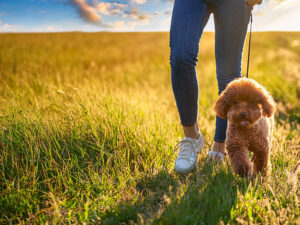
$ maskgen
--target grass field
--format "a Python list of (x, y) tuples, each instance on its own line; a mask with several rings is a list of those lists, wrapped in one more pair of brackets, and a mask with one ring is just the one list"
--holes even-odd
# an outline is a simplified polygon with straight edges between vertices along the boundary
[[(197, 68), (199, 84), (199, 118), (200, 128), (205, 137), (206, 145), (200, 155), (197, 170), (187, 176), (181, 176), (173, 172), (174, 161), (176, 156), (172, 148), (183, 136), (170, 82), (168, 33), (55, 33), (51, 34), (0, 34), (0, 224), (82, 224), (269, 224), (300, 224), (299, 198), (300, 194), (297, 174), (291, 173), (300, 156), (300, 33), (253, 33), (250, 76), (267, 87), (277, 101), (276, 127), (271, 159), (273, 171), (269, 179), (259, 176), (252, 181), (236, 177), (228, 164), (210, 164), (205, 159), (213, 141), (215, 117), (213, 106), (217, 96), (214, 54), (214, 33), (205, 33), (200, 44), (199, 62)], [(246, 69), (246, 57), (244, 57), (243, 73)]]

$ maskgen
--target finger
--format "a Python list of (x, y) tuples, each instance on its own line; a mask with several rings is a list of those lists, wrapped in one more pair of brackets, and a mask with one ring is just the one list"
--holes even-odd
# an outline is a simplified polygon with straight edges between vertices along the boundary
[(246, 5), (251, 6), (251, 0), (245, 0), (246, 4)]
[(246, 0), (246, 4), (250, 6), (253, 6), (255, 4), (254, 0)]

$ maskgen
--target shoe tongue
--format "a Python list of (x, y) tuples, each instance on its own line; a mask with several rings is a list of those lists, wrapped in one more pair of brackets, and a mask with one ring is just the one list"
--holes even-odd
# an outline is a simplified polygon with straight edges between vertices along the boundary
[(191, 137), (186, 137), (183, 139), (193, 144), (194, 145), (197, 143), (198, 139), (190, 138)]
[(182, 140), (186, 141), (188, 141), (183, 143), (186, 144), (190, 144), (191, 145), (192, 143), (193, 148), (196, 142), (198, 140), (193, 138), (187, 137), (186, 137)]
[(185, 137), (184, 140), (193, 141), (194, 142), (198, 140), (198, 139), (193, 138), (189, 137)]

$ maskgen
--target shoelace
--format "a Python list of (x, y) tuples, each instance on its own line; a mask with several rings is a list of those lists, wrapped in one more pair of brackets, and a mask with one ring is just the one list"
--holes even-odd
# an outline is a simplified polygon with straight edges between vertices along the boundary
[[(174, 153), (181, 147), (185, 144), (190, 143), (192, 146), (194, 152), (196, 152), (194, 148), (193, 142), (189, 140), (184, 139), (182, 140), (175, 145), (174, 149)], [(179, 153), (180, 158), (183, 159), (189, 159), (190, 155), (190, 151), (186, 151), (188, 150), (183, 147)]]

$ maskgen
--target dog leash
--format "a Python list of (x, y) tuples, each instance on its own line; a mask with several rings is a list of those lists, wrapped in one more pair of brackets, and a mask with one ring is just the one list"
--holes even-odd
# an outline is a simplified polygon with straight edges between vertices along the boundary
[(248, 53), (247, 68), (246, 78), (248, 78), (249, 71), (250, 55), (251, 41), (252, 25), (253, 20), (252, 17), (252, 11), (251, 9), (250, 20), (250, 27), (249, 38)]

